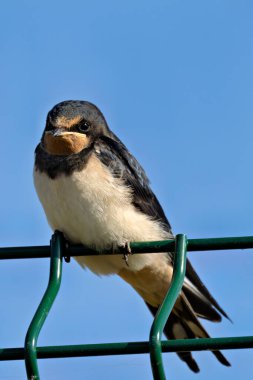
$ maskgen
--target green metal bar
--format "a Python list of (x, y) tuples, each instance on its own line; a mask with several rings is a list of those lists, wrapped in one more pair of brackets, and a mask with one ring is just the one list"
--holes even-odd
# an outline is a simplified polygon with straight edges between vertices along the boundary
[[(49, 346), (37, 347), (37, 359), (43, 359), (61, 358), (72, 357), (82, 357), (99, 356), (120, 355), (143, 354), (150, 352), (150, 344), (147, 340), (146, 342), (130, 342), (112, 343), (94, 344), (76, 345), (54, 346)], [(240, 337), (213, 338), (191, 339), (182, 339), (161, 341), (162, 352), (172, 352), (195, 351), (210, 350), (243, 349), (253, 348), (253, 336), (244, 336)], [(0, 361), (20, 360), (24, 360), (25, 354), (24, 348), (8, 348), (0, 349)]]
[[(214, 238), (192, 239), (187, 239), (187, 251), (200, 251), (219, 250), (246, 249), (253, 248), (253, 236), (245, 236), (243, 237), (234, 237)], [(134, 242), (130, 244), (131, 249), (133, 253), (144, 253), (175, 252), (175, 240), (165, 240), (163, 241), (141, 242)], [(74, 249), (73, 245), (70, 249)]]
[(164, 328), (170, 314), (172, 310), (183, 285), (186, 267), (187, 239), (185, 235), (181, 234), (176, 236), (175, 243), (175, 251), (173, 271), (172, 281), (166, 296), (156, 315), (151, 328), (150, 335), (150, 356), (154, 380), (165, 380), (166, 378), (163, 365), (162, 354), (162, 350), (161, 339)]
[(246, 249), (253, 248), (253, 236), (246, 236), (242, 237), (232, 237), (218, 238), (188, 239), (188, 243), (187, 248), (188, 252), (191, 251), (198, 251), (221, 250), (244, 249)]
[(24, 259), (45, 258), (49, 258), (50, 256), (50, 247), (49, 245), (47, 246), (36, 246), (18, 247), (14, 247), (0, 248), (0, 260), (11, 259)]
[[(172, 240), (152, 242), (135, 242), (130, 244), (132, 252), (140, 254), (145, 253), (174, 252), (176, 245), (175, 266), (171, 287), (155, 319), (152, 329), (149, 342), (136, 342), (87, 345), (37, 347), (38, 336), (59, 289), (61, 278), (61, 263), (62, 251), (67, 256), (86, 256), (110, 254), (122, 254), (122, 252), (109, 251), (99, 252), (83, 246), (71, 245), (67, 246), (61, 234), (58, 232), (53, 235), (51, 243), (51, 254), (50, 277), (48, 287), (31, 323), (26, 336), (25, 348), (9, 348), (0, 349), (0, 360), (20, 360), (25, 358), (28, 378), (33, 379), (39, 379), (37, 358), (50, 358), (105, 355), (117, 355), (147, 353), (151, 351), (151, 357), (154, 379), (165, 379), (161, 352), (174, 352), (246, 348), (253, 348), (253, 336), (220, 338), (193, 339), (169, 341), (161, 341), (161, 337), (164, 326), (180, 291), (184, 277), (186, 254), (186, 243), (188, 251), (201, 251), (239, 249), (246, 249), (253, 248), (253, 236), (199, 239), (189, 239), (187, 244), (185, 235), (177, 235), (176, 240)], [(18, 247), (0, 248), (0, 259), (42, 258), (50, 256), (50, 246), (36, 246), (34, 247)], [(157, 319), (160, 325), (156, 325)]]
[(37, 361), (37, 342), (39, 334), (44, 323), (56, 297), (61, 284), (62, 266), (63, 240), (63, 235), (59, 232), (55, 232), (51, 240), (51, 253), (50, 270), (49, 281), (48, 285), (41, 302), (36, 312), (28, 329), (25, 340), (25, 347), (24, 351), (25, 355), (25, 360), (27, 376), (28, 380), (39, 380), (39, 373)]
[[(188, 239), (188, 251), (203, 251), (220, 250), (243, 249), (248, 249), (253, 248), (253, 236), (247, 236), (243, 237), (232, 237), (218, 238), (196, 239)], [(28, 247), (14, 247), (0, 248), (0, 260), (7, 259), (19, 259), (42, 258), (50, 257), (50, 246), (30, 246)], [(175, 239), (169, 240), (149, 242), (132, 242), (130, 245), (132, 253), (140, 254), (145, 253), (174, 252), (175, 248)], [(99, 252), (84, 246), (78, 245), (70, 245), (65, 248), (65, 254), (71, 257), (74, 256), (87, 256), (106, 255), (123, 254), (118, 250), (110, 250)]]

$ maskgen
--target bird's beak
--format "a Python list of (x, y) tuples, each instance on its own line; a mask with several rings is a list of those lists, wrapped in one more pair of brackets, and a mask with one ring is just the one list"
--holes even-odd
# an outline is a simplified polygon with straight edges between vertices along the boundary
[(51, 134), (55, 137), (61, 136), (65, 134), (67, 132), (63, 129), (61, 128), (55, 128), (52, 132), (51, 130)]
[(88, 146), (90, 142), (90, 138), (85, 135), (80, 133), (67, 131), (65, 128), (56, 128), (52, 131), (46, 131), (43, 140), (43, 146), (46, 151), (50, 154), (55, 155), (67, 155), (79, 153), (80, 151), (84, 149)]

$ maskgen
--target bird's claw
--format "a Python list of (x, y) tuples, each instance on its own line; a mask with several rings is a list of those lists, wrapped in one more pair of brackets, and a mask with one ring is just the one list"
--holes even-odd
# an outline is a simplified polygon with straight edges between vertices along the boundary
[(124, 251), (122, 260), (123, 259), (124, 260), (127, 266), (129, 266), (128, 261), (130, 253), (131, 254), (132, 254), (130, 245), (129, 241), (128, 243), (127, 241), (123, 247)]
[[(72, 258), (68, 255), (64, 255), (64, 259), (66, 263), (70, 263), (71, 259)], [(69, 247), (69, 244), (66, 240), (65, 243), (65, 248), (66, 252)]]

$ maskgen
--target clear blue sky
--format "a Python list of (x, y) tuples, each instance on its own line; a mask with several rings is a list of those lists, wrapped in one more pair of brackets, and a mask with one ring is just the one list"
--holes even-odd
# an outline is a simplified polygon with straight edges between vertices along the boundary
[[(1, 198), (0, 238), (1, 246), (37, 245), (49, 243), (51, 233), (35, 193), (32, 179), (33, 153), (42, 133), (47, 112), (57, 102), (68, 99), (82, 99), (92, 101), (100, 107), (114, 132), (120, 137), (143, 165), (176, 233), (185, 233), (190, 237), (241, 236), (253, 234), (253, 181), (252, 177), (253, 105), (253, 6), (251, 1), (216, 0), (210, 1), (112, 1), (42, 1), (23, 0), (6, 2), (2, 7), (0, 17), (1, 68), (0, 72), (1, 126), (0, 152), (1, 180), (0, 192)], [(73, 260), (70, 265), (64, 264), (63, 281), (59, 296), (39, 338), (39, 345), (69, 344), (144, 340), (148, 338), (151, 317), (143, 302), (131, 288), (116, 277), (100, 278), (80, 268)], [(205, 324), (212, 336), (249, 335), (253, 333), (252, 271), (253, 259), (252, 251), (234, 253), (190, 253), (191, 259), (205, 283), (235, 323)], [(0, 262), (0, 341), (2, 347), (22, 347), (26, 330), (47, 284), (49, 261), (41, 260)], [(148, 356), (89, 358), (39, 361), (42, 380), (89, 378), (107, 380), (120, 379), (152, 379)], [(201, 369), (200, 375), (194, 375), (177, 358), (175, 354), (164, 354), (167, 378), (178, 379), (228, 379), (249, 378), (253, 377), (252, 350), (225, 352), (233, 368), (222, 367), (210, 353), (195, 353)], [(0, 379), (25, 379), (24, 362), (1, 362), (0, 367)]]

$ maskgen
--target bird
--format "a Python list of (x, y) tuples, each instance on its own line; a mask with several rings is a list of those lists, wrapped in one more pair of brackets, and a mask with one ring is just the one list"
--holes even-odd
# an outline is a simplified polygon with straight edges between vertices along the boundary
[[(138, 241), (156, 241), (174, 238), (171, 226), (156, 196), (152, 191), (149, 180), (143, 168), (119, 138), (112, 132), (99, 108), (90, 102), (81, 100), (66, 100), (55, 105), (48, 113), (45, 127), (40, 141), (35, 150), (35, 160), (33, 173), (35, 188), (51, 228), (62, 232), (66, 240), (73, 244), (81, 244), (102, 251), (117, 247), (123, 247), (124, 255), (107, 255), (76, 257), (77, 262), (84, 268), (88, 268), (98, 276), (116, 274), (133, 287), (142, 298), (154, 317), (166, 294), (171, 282), (173, 271), (173, 253), (131, 255), (129, 242)], [(222, 316), (230, 319), (205, 286), (187, 258), (185, 281), (180, 294), (164, 328), (164, 334), (169, 339), (203, 338), (210, 337), (198, 318), (220, 323)], [(199, 367), (191, 352), (179, 352), (178, 356), (195, 373), (199, 372)], [(220, 351), (212, 351), (220, 363), (226, 366), (230, 366), (229, 362)]]

